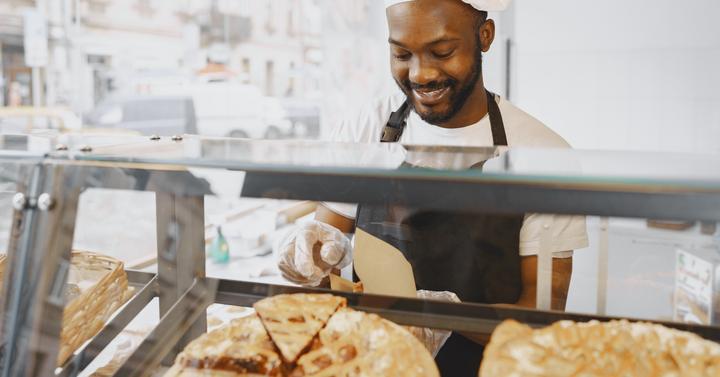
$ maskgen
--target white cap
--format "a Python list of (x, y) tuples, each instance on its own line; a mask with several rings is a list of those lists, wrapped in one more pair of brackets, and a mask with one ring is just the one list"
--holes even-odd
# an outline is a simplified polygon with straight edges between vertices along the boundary
[[(460, 0), (466, 3), (481, 11), (504, 11), (512, 0)], [(387, 8), (397, 4), (405, 2), (414, 1), (412, 0), (385, 0)]]

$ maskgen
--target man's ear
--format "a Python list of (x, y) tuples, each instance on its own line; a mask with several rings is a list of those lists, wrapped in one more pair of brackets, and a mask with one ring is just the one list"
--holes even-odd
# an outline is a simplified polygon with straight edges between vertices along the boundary
[(495, 24), (492, 19), (488, 19), (481, 25), (478, 31), (483, 52), (488, 52), (494, 40), (495, 36)]

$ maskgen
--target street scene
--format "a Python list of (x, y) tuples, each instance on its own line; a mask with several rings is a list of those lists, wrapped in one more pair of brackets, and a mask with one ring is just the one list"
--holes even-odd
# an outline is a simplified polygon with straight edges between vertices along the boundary
[[(382, 47), (368, 42), (383, 36), (382, 5), (367, 1), (287, 0), (7, 0), (0, 2), (0, 132), (20, 132), (26, 127), (71, 130), (91, 129), (136, 134), (167, 136), (186, 133), (210, 136), (262, 139), (317, 138), (322, 134), (321, 123), (339, 119), (350, 99), (368, 98), (378, 90), (368, 78), (386, 73), (385, 67), (377, 66)], [(349, 94), (340, 88), (349, 84), (358, 89)], [(366, 46), (362, 53), (351, 47)]]

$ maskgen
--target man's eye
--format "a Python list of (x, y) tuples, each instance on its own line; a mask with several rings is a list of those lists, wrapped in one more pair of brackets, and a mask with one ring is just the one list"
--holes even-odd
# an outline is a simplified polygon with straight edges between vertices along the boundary
[(395, 55), (394, 53), (394, 58), (398, 60), (405, 61), (409, 60), (411, 56), (411, 54), (407, 53), (396, 53)]
[(456, 50), (451, 50), (447, 51), (439, 51), (433, 52), (433, 54), (436, 58), (440, 58), (441, 59), (450, 57), (454, 52)]

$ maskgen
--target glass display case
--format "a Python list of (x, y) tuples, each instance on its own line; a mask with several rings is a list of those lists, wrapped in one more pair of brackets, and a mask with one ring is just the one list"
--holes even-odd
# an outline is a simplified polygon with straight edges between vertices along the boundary
[[(255, 302), (278, 294), (333, 292), (355, 310), (377, 314), (400, 325), (451, 331), (487, 339), (501, 322), (510, 319), (538, 328), (564, 320), (580, 322), (626, 319), (655, 323), (696, 334), (710, 341), (720, 342), (720, 236), (716, 226), (720, 213), (720, 157), (666, 153), (405, 146), (394, 144), (347, 144), (301, 141), (255, 141), (178, 136), (170, 138), (75, 136), (46, 140), (33, 152), (4, 149), (0, 155), (3, 182), (2, 215), (11, 232), (3, 284), (2, 376), (161, 375), (190, 341), (238, 316), (247, 316)], [(389, 246), (400, 248), (411, 217), (412, 237), (425, 243), (427, 254), (449, 246), (436, 240), (446, 234), (460, 246), (466, 238), (478, 243), (475, 219), (485, 216), (489, 238), (504, 234), (512, 227), (510, 248), (520, 252), (512, 255), (491, 249), (483, 280), (467, 277), (468, 287), (460, 287), (462, 303), (392, 293), (407, 280), (387, 279), (381, 264), (373, 274), (358, 270), (368, 257), (336, 273), (350, 281), (368, 283), (359, 291), (333, 284), (327, 287), (301, 287), (284, 279), (269, 245), (312, 217), (317, 202), (328, 208), (359, 208), (358, 224), (367, 208), (384, 209), (385, 218), (366, 220), (364, 231), (395, 235)], [(479, 256), (458, 245), (454, 263), (446, 265), (446, 254), (436, 251), (431, 268), (439, 275), (459, 274), (462, 263), (479, 263)], [(113, 256), (103, 259), (108, 250), (78, 251), (78, 238), (89, 245), (101, 226), (115, 236)], [(411, 288), (444, 287), (428, 280), (416, 261), (409, 257)], [(555, 306), (559, 258), (570, 261), (562, 304)], [(154, 238), (155, 250), (141, 253), (146, 262), (131, 265), (126, 258), (141, 243)], [(229, 242), (231, 258), (218, 262), (211, 254), (220, 241)], [(134, 342), (120, 340), (138, 320), (148, 324)], [(520, 285), (493, 266), (508, 262)], [(89, 330), (67, 330), (72, 319), (83, 318)], [(228, 223), (240, 219), (237, 232), (230, 235)], [(109, 194), (89, 204), (87, 199), (100, 191)], [(144, 192), (152, 197), (123, 197), (129, 192)], [(357, 231), (353, 239), (356, 250), (364, 242)], [(521, 297), (528, 299), (523, 306), (512, 305)], [(467, 219), (473, 226), (458, 225)], [(140, 242), (123, 246), (128, 239)]]

